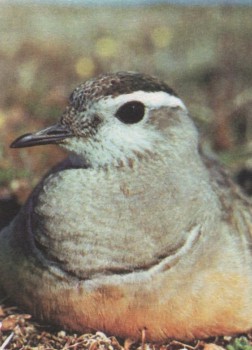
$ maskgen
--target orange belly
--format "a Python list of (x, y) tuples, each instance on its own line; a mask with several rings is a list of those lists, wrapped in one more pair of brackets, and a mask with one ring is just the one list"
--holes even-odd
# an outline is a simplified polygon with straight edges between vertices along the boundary
[(172, 285), (169, 286), (169, 281), (164, 282), (163, 287), (159, 290), (139, 284), (134, 293), (127, 285), (113, 286), (104, 285), (90, 292), (86, 291), (81, 284), (75, 286), (59, 285), (53, 290), (44, 291), (41, 301), (31, 305), (32, 310), (37, 316), (46, 320), (80, 332), (97, 330), (106, 332), (107, 334), (136, 339), (140, 339), (142, 330), (146, 328), (146, 340), (151, 341), (163, 341), (170, 337), (183, 340), (219, 335), (228, 335), (248, 331), (252, 326), (252, 317), (251, 313), (252, 301), (249, 291), (249, 279), (235, 274), (226, 276), (222, 274), (212, 273), (207, 273), (198, 280), (198, 286), (195, 280), (193, 286), (170, 292)]

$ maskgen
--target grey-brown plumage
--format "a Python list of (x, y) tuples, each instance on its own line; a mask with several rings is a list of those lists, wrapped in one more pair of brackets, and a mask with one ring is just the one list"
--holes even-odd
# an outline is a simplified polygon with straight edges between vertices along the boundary
[(49, 172), (34, 190), (27, 202), (10, 225), (0, 232), (0, 286), (22, 307), (39, 318), (77, 331), (100, 330), (123, 337), (139, 338), (142, 329), (146, 329), (147, 340), (160, 341), (171, 337), (187, 339), (248, 331), (252, 326), (252, 317), (250, 311), (252, 304), (251, 228), (252, 224), (251, 202), (242, 196), (226, 174), (215, 162), (204, 157), (198, 150), (198, 133), (183, 103), (167, 85), (151, 77), (135, 73), (121, 72), (114, 74), (108, 74), (89, 81), (76, 88), (71, 96), (69, 105), (57, 124), (36, 133), (22, 136), (13, 143), (13, 147), (33, 146), (38, 144), (57, 143), (71, 151), (69, 157)]

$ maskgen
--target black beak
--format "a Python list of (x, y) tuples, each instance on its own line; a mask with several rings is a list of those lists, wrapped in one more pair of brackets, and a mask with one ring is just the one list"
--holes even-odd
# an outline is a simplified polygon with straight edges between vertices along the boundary
[(74, 136), (71, 130), (70, 130), (65, 126), (58, 124), (54, 125), (39, 131), (33, 134), (26, 134), (19, 137), (14, 141), (11, 143), (10, 147), (13, 148), (18, 148), (35, 146), (39, 145), (52, 144), (56, 144), (62, 141), (66, 138)]

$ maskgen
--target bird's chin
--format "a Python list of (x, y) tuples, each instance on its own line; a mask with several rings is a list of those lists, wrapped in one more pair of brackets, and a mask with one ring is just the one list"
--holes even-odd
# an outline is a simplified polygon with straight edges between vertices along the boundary
[(70, 138), (67, 138), (63, 140), (59, 143), (59, 146), (66, 150), (69, 154), (69, 158), (74, 168), (75, 167), (82, 167), (86, 168), (91, 166), (89, 159), (88, 154), (86, 150), (87, 146), (87, 139), (86, 139), (82, 137), (74, 137)]

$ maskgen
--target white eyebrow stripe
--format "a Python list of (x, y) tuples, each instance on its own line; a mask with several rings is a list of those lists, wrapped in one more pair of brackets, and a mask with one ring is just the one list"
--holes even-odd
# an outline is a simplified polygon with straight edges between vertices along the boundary
[[(136, 100), (141, 102), (151, 109), (156, 109), (158, 108), (167, 106), (172, 108), (179, 107), (184, 110), (188, 110), (184, 104), (181, 99), (177, 97), (166, 92), (161, 91), (155, 92), (135, 91), (135, 92), (128, 94), (123, 94), (112, 98), (113, 104), (118, 105), (120, 105), (127, 102)], [(109, 103), (109, 99), (105, 100)]]

